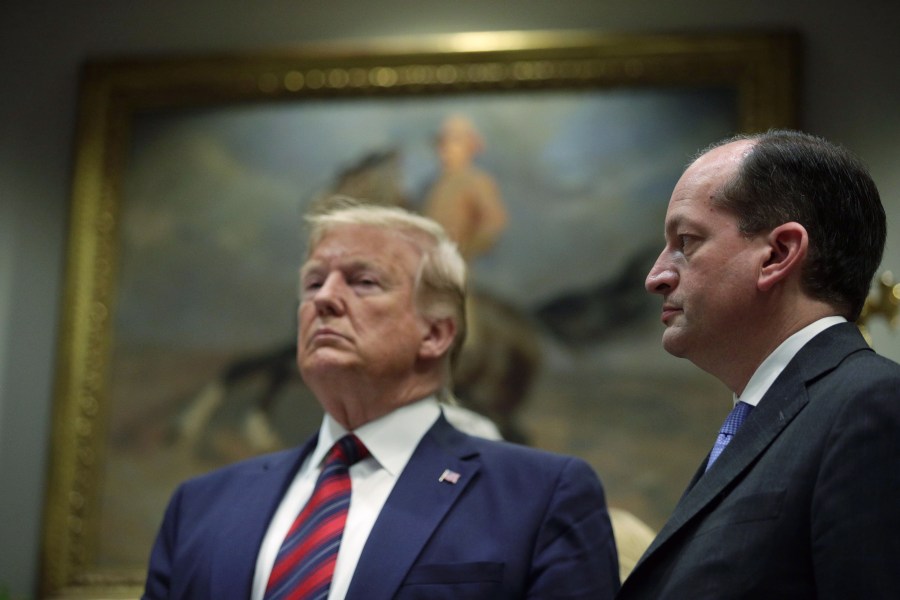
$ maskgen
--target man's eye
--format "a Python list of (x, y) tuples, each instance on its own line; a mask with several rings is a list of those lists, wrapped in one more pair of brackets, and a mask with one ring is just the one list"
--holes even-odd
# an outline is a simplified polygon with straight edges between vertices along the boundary
[(683, 234), (677, 236), (679, 249), (685, 253), (689, 252), (696, 244), (697, 240), (694, 236)]
[(305, 293), (313, 292), (317, 290), (322, 287), (322, 282), (319, 280), (309, 280), (302, 283), (302, 291)]

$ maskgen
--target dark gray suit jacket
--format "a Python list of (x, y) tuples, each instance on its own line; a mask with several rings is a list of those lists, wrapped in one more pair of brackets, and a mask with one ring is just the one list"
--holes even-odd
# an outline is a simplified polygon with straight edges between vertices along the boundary
[(853, 323), (833, 326), (815, 337), (789, 363), (711, 469), (704, 475), (705, 460), (669, 519), (622, 587), (618, 599), (757, 599), (856, 598), (900, 598), (900, 365), (873, 353)]

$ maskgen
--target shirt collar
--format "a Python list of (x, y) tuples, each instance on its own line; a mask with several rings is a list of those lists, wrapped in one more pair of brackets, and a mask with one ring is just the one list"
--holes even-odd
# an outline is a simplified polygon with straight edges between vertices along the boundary
[[(403, 470), (421, 439), (433, 425), (441, 414), (437, 398), (433, 395), (401, 407), (383, 416), (360, 427), (353, 432), (359, 438), (382, 468), (395, 477)], [(349, 432), (326, 412), (321, 425), (317, 445), (310, 458), (309, 465), (319, 465), (335, 442)]]
[(829, 316), (816, 321), (796, 332), (781, 343), (760, 365), (754, 373), (740, 396), (734, 395), (733, 400), (735, 406), (739, 400), (755, 407), (787, 365), (806, 343), (826, 329), (839, 323), (846, 322), (846, 318), (839, 316)]

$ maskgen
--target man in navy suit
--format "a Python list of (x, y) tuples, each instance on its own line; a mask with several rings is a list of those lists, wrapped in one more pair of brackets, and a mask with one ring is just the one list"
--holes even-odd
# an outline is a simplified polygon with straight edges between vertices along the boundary
[(312, 494), (325, 455), (338, 438), (353, 432), (371, 455), (349, 468), (352, 495), (327, 597), (332, 599), (445, 598), (612, 598), (619, 586), (616, 552), (604, 495), (598, 478), (583, 460), (469, 436), (453, 428), (442, 415), (441, 400), (449, 395), (450, 358), (464, 336), (465, 263), (439, 224), (399, 209), (343, 202), (313, 217), (308, 259), (302, 269), (297, 363), (305, 381), (326, 411), (318, 435), (297, 449), (245, 461), (184, 483), (173, 495), (151, 556), (144, 598), (262, 599), (286, 531)]
[(721, 380), (733, 392), (735, 409), (712, 448), (670, 518), (622, 586), (619, 599), (866, 599), (897, 598), (900, 591), (900, 366), (872, 352), (855, 325), (884, 249), (887, 222), (877, 189), (864, 167), (845, 150), (816, 137), (789, 130), (727, 140), (709, 149), (688, 167), (673, 191), (665, 220), (665, 246), (646, 279), (647, 290), (662, 296), (663, 345), (668, 352), (688, 359)]

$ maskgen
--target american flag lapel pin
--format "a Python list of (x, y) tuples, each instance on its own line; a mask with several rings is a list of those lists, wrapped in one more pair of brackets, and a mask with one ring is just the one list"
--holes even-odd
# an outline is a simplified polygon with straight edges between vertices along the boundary
[(445, 469), (439, 478), (439, 482), (445, 482), (451, 484), (455, 484), (459, 481), (460, 473), (454, 471), (449, 469)]

